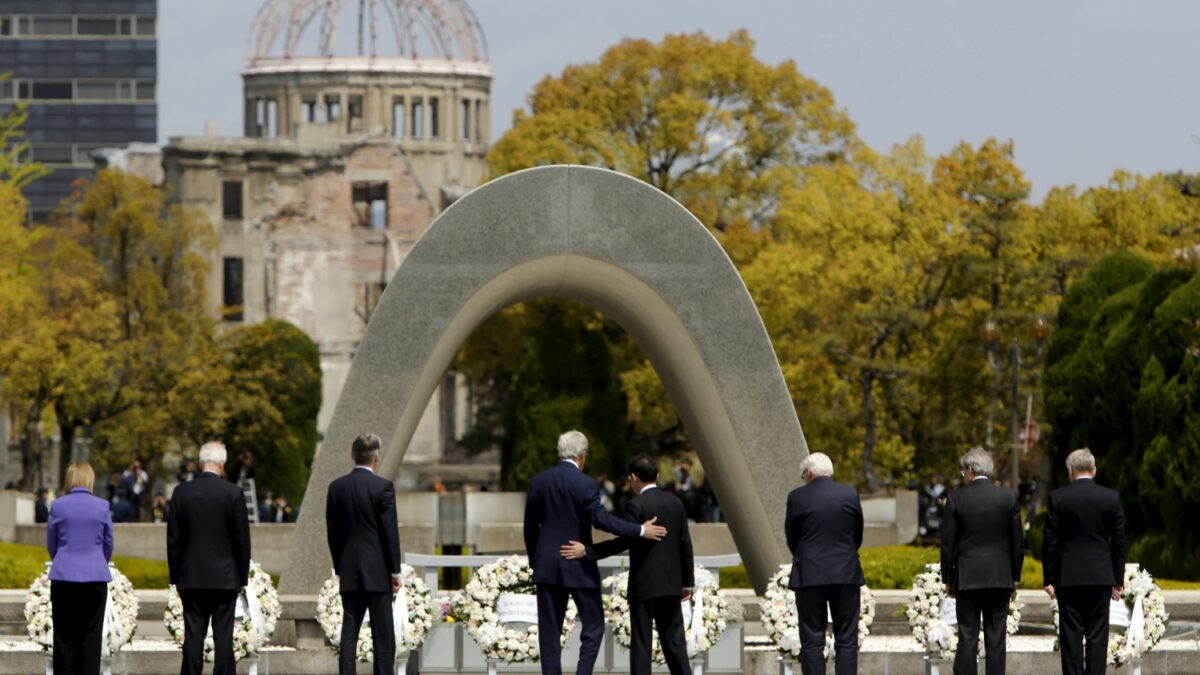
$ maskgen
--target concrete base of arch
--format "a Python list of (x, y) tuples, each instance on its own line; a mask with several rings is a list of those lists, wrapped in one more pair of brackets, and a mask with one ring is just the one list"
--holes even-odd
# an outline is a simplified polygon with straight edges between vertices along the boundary
[(442, 214), (415, 245), (383, 295), (362, 342), (322, 446), (315, 459), (291, 556), (295, 564), (282, 576), (283, 593), (315, 593), (331, 567), (325, 540), (323, 508), (328, 482), (351, 469), (349, 447), (356, 435), (369, 430), (384, 438), (381, 475), (395, 475), (425, 405), (461, 344), (482, 321), (508, 305), (541, 297), (564, 297), (590, 304), (623, 325), (655, 366), (680, 414), (714, 488), (755, 587), (762, 592), (769, 577), (787, 557), (783, 529), (786, 493), (800, 483), (799, 462), (808, 453), (805, 440), (774, 352), (754, 304), (731, 261), (705, 227), (673, 199), (639, 181), (610, 171), (576, 166), (552, 166), (515, 173), (476, 189)]

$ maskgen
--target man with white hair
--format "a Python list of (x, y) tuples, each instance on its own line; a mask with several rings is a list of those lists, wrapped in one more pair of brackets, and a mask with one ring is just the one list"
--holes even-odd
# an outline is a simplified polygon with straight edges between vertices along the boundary
[(167, 548), (170, 581), (178, 590), (183, 604), (184, 634), (181, 675), (199, 675), (203, 669), (205, 639), (211, 621), (214, 646), (214, 675), (234, 675), (233, 633), (236, 603), (240, 592), (248, 583), (251, 546), (245, 499), (241, 488), (223, 479), (227, 453), (224, 445), (218, 442), (203, 444), (199, 453), (200, 474), (195, 480), (181, 484), (174, 490), (168, 511)]
[(1124, 515), (1117, 491), (1096, 484), (1096, 460), (1085, 447), (1071, 452), (1066, 461), (1070, 484), (1052, 492), (1049, 497), (1043, 548), (1044, 582), (1046, 593), (1059, 601), (1061, 658), (1063, 674), (1105, 673), (1109, 625), (1109, 601), (1119, 599), (1123, 589), (1125, 560), (1124, 543)]
[(954, 666), (954, 675), (974, 675), (977, 671), (977, 647), (982, 617), (987, 675), (1003, 675), (1006, 667), (1006, 636), (1008, 603), (1018, 584), (1023, 560), (1023, 538), (1018, 501), (1014, 492), (995, 486), (990, 478), (995, 468), (990, 454), (981, 448), (972, 448), (960, 461), (964, 485), (949, 494), (941, 530), (941, 568), (948, 595), (954, 597), (958, 630), (958, 646)]
[(801, 668), (803, 675), (822, 675), (826, 672), (824, 652), (827, 619), (832, 616), (835, 647), (835, 671), (837, 675), (857, 673), (858, 631), (861, 587), (865, 581), (858, 553), (863, 538), (864, 520), (860, 500), (854, 488), (834, 482), (832, 461), (825, 453), (811, 453), (801, 462), (803, 485), (788, 494), (785, 525), (787, 543), (792, 555), (792, 568), (789, 585), (796, 595), (801, 645)]
[(540, 658), (542, 672), (547, 675), (559, 675), (562, 671), (560, 637), (569, 598), (574, 598), (581, 622), (580, 652), (576, 675), (591, 675), (604, 633), (604, 623), (598, 567), (594, 560), (562, 558), (560, 549), (574, 540), (591, 546), (593, 526), (621, 537), (642, 537), (656, 541), (662, 539), (667, 531), (652, 519), (640, 525), (613, 516), (602, 507), (599, 484), (582, 472), (587, 457), (588, 441), (579, 431), (568, 431), (558, 438), (558, 465), (534, 477), (528, 493), (524, 517), (524, 539), (537, 590)]

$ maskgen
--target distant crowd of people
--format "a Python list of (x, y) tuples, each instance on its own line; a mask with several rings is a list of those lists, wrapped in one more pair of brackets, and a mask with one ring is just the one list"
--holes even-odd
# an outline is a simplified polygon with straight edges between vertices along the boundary
[[(179, 485), (191, 482), (201, 475), (196, 459), (186, 458), (177, 465), (172, 482), (163, 479), (153, 480), (140, 460), (135, 459), (121, 471), (112, 472), (103, 489), (103, 497), (108, 503), (112, 523), (128, 523), (143, 522), (166, 523), (171, 495)], [(258, 495), (257, 517), (260, 523), (283, 523), (294, 522), (298, 515), (297, 509), (291, 504), (287, 494), (268, 491)], [(237, 457), (225, 479), (244, 489), (255, 478), (256, 464), (252, 450), (244, 450)], [(50, 490), (43, 487), (37, 491), (34, 507), (35, 523), (47, 523), (50, 517), (50, 504), (54, 497)]]
[[(697, 484), (688, 465), (684, 463), (677, 463), (670, 475), (672, 479), (661, 484), (663, 490), (678, 497), (683, 504), (688, 520), (697, 523), (716, 523), (723, 522), (719, 504), (710, 483), (706, 480)], [(624, 513), (628, 503), (636, 494), (628, 478), (620, 478), (614, 481), (605, 474), (600, 474), (596, 480), (601, 489), (603, 507), (610, 513)]]

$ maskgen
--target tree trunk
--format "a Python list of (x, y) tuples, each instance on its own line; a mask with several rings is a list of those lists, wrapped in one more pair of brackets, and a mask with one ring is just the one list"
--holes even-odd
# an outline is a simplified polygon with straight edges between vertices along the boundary
[(73, 421), (60, 419), (60, 441), (59, 448), (58, 485), (65, 484), (66, 474), (68, 466), (74, 455), (75, 433), (75, 425)]
[(34, 406), (27, 413), (20, 442), (20, 448), (22, 467), (22, 475), (19, 486), (22, 491), (31, 492), (36, 490), (42, 480), (39, 469), (39, 464), (41, 449), (39, 427), (41, 416), (40, 406)]
[(861, 379), (862, 395), (862, 402), (864, 417), (864, 436), (861, 462), (864, 481), (868, 492), (873, 494), (879, 490), (879, 483), (874, 471), (873, 462), (873, 453), (876, 442), (876, 406), (873, 388), (876, 377), (875, 371), (868, 369), (864, 369)]

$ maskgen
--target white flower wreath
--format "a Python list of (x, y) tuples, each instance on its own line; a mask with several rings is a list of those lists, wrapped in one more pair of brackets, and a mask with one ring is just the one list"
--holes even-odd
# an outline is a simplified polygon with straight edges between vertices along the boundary
[[(112, 580), (108, 585), (108, 595), (102, 634), (101, 658), (113, 658), (131, 641), (136, 631), (139, 604), (129, 579), (110, 563), (109, 568)], [(29, 587), (24, 610), (29, 636), (44, 652), (53, 652), (53, 623), (51, 599), (51, 582), (49, 578), (50, 563)]]
[[(462, 593), (453, 597), (453, 613), (455, 620), (465, 623), (468, 633), (475, 641), (488, 660), (509, 663), (535, 662), (539, 660), (538, 627), (535, 623), (525, 628), (508, 627), (500, 623), (497, 605), (501, 593), (534, 594), (533, 571), (524, 558), (514, 555), (480, 567), (468, 583)], [(574, 626), (577, 614), (573, 600), (569, 601), (560, 642), (565, 643), (567, 636)]]
[[(947, 597), (939, 563), (926, 565), (927, 571), (917, 575), (914, 581), (906, 611), (913, 637), (932, 657), (947, 661), (953, 659), (956, 651), (958, 638), (956, 628), (941, 618), (942, 606)], [(1009, 602), (1006, 630), (1008, 635), (1015, 635), (1019, 627), (1023, 605), (1014, 598)], [(981, 630), (979, 649), (983, 649)]]
[[(781, 654), (795, 659), (799, 658), (801, 650), (798, 619), (795, 604), (795, 591), (788, 587), (792, 566), (789, 562), (780, 566), (779, 570), (769, 581), (766, 593), (760, 603), (763, 628)], [(860, 610), (858, 628), (858, 646), (861, 648), (874, 620), (876, 603), (873, 595), (868, 587), (864, 585), (860, 590)], [(832, 624), (827, 628), (824, 655), (827, 660), (834, 652), (834, 641)]]
[[(269, 642), (281, 612), (281, 606), (270, 576), (255, 562), (251, 560), (248, 584), (246, 591), (250, 609), (235, 621), (233, 639), (235, 659), (239, 661), (256, 654)], [(172, 584), (168, 589), (163, 622), (176, 644), (182, 645), (184, 637), (183, 605), (177, 589)], [(212, 661), (214, 657), (214, 643), (210, 626), (204, 645), (205, 660)], [(255, 611), (262, 616), (259, 630), (255, 629)]]
[[(396, 602), (402, 603), (398, 609), (405, 613), (407, 623), (394, 621), (396, 650), (398, 654), (418, 651), (423, 643), (433, 622), (433, 604), (430, 591), (411, 565), (401, 565), (401, 594), (397, 596)], [(317, 618), (328, 643), (336, 653), (339, 647), (344, 614), (338, 578), (334, 573), (323, 585), (318, 597)], [(356, 649), (356, 659), (361, 662), (370, 661), (373, 654), (373, 637), (371, 623), (364, 623), (360, 629)]]
[[(727, 625), (729, 618), (729, 602), (727, 596), (720, 590), (717, 576), (697, 565), (694, 570), (695, 584), (693, 598), (685, 609), (685, 623), (690, 623), (686, 632), (689, 659), (708, 651), (719, 640)], [(627, 593), (629, 572), (622, 572), (605, 578), (602, 583), (606, 622), (612, 627), (615, 641), (627, 649), (631, 644), (631, 623)], [(652, 659), (658, 663), (666, 663), (656, 629), (652, 638)], [(690, 615), (699, 606), (703, 630), (693, 630), (690, 621), (695, 621), (695, 617)]]
[[(1134, 563), (1126, 564), (1122, 599), (1131, 613), (1135, 608), (1140, 594), (1142, 600), (1143, 642), (1140, 655), (1133, 641), (1128, 639), (1128, 631), (1111, 632), (1106, 655), (1108, 665), (1118, 668), (1151, 650), (1164, 636), (1169, 619), (1162, 590), (1154, 583), (1152, 575), (1146, 570)], [(1059, 607), (1057, 599), (1051, 602), (1052, 617), (1056, 638), (1054, 648), (1060, 650), (1059, 635)]]

